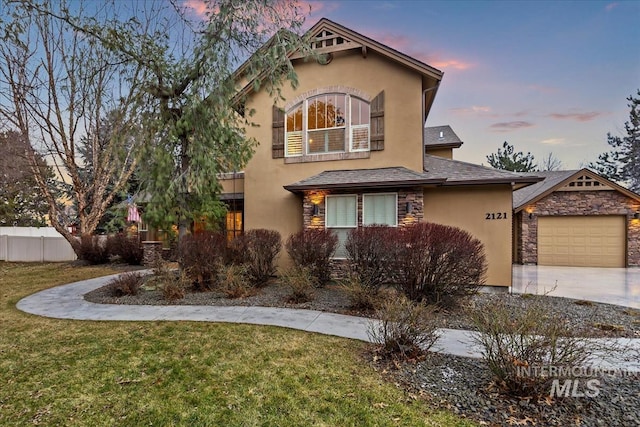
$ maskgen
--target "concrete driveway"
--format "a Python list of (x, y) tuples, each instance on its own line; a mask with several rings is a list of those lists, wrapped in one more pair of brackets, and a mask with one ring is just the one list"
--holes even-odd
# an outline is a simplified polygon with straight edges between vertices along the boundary
[(548, 291), (550, 296), (558, 296), (620, 305), (640, 309), (640, 268), (609, 268), (541, 266), (531, 265), (513, 265), (513, 281), (512, 292), (517, 293), (523, 293), (542, 294)]

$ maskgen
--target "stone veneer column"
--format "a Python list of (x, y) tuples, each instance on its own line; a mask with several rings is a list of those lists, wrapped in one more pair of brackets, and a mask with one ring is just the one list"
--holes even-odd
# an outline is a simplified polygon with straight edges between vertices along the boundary
[[(398, 226), (405, 226), (419, 222), (423, 222), (424, 218), (424, 193), (422, 188), (413, 188), (411, 189), (398, 191), (398, 204), (397, 208), (398, 214)], [(411, 210), (407, 212), (407, 203), (411, 202)]]
[(143, 266), (151, 266), (155, 265), (158, 261), (162, 260), (162, 254), (163, 250), (161, 241), (142, 241), (143, 249)]

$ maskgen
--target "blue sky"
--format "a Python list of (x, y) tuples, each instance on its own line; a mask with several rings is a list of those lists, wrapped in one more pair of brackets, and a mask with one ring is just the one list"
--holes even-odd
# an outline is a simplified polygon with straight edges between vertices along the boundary
[(505, 139), (520, 151), (530, 151), (538, 160), (551, 151), (567, 169), (578, 168), (595, 159), (599, 153), (607, 150), (606, 133), (622, 134), (629, 111), (626, 98), (640, 89), (640, 1), (601, 2), (597, 1), (490, 1), (344, 1), (340, 2), (310, 1), (312, 12), (308, 20), (310, 26), (323, 16), (441, 69), (445, 75), (426, 125), (450, 124), (465, 143), (455, 154), (456, 159), (486, 164), (486, 155), (497, 150)]

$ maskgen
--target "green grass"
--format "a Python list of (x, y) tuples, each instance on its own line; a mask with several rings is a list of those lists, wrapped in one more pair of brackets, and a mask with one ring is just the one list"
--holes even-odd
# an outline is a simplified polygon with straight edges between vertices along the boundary
[(93, 322), (47, 319), (22, 313), (15, 308), (16, 301), (29, 294), (59, 284), (114, 273), (107, 267), (73, 267), (67, 264), (18, 264), (0, 263), (0, 425), (32, 425), (99, 426), (103, 425), (268, 426), (349, 426), (422, 425), (463, 426), (471, 424), (448, 413), (431, 409), (424, 401), (410, 399), (402, 390), (384, 380), (360, 358), (365, 343), (272, 327), (188, 322)]

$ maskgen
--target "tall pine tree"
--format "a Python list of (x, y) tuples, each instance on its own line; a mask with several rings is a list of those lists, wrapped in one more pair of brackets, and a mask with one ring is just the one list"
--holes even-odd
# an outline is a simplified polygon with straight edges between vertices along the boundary
[(493, 168), (516, 172), (529, 172), (537, 170), (537, 166), (534, 162), (534, 157), (529, 151), (526, 155), (522, 152), (515, 152), (514, 146), (505, 141), (501, 150), (500, 147), (497, 152), (486, 156), (488, 162)]
[(635, 97), (632, 95), (627, 98), (630, 110), (629, 119), (625, 124), (625, 129), (626, 135), (622, 136), (615, 136), (610, 133), (607, 134), (607, 142), (611, 148), (610, 151), (600, 154), (597, 161), (589, 165), (590, 168), (611, 180), (616, 181), (627, 186), (632, 190), (637, 192), (640, 191), (640, 88)]

